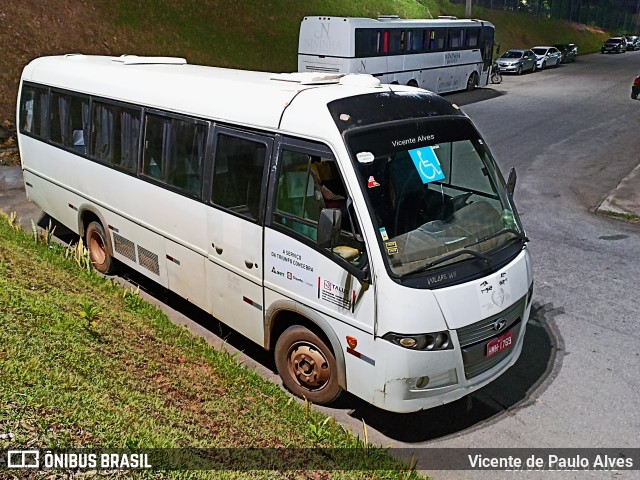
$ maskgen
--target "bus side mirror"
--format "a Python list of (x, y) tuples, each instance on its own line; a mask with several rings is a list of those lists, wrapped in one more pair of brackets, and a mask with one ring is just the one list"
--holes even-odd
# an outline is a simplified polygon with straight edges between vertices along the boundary
[(317, 245), (321, 248), (332, 248), (337, 245), (341, 227), (341, 210), (326, 208), (321, 210), (318, 223), (317, 238)]
[(515, 167), (512, 167), (510, 171), (507, 183), (507, 191), (510, 197), (513, 197), (513, 195), (515, 188), (517, 179), (517, 175)]

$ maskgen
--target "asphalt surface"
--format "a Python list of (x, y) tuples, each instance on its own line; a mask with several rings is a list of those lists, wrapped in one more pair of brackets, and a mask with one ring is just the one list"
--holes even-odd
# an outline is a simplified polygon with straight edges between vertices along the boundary
[[(505, 76), (503, 82), (472, 92), (446, 96), (474, 120), (505, 174), (514, 165), (518, 173), (516, 201), (530, 241), (536, 277), (533, 310), (520, 361), (498, 380), (460, 401), (424, 412), (403, 415), (386, 413), (346, 394), (331, 408), (321, 408), (363, 438), (365, 422), (369, 442), (411, 450), (438, 447), (518, 447), (527, 448), (598, 447), (621, 448), (640, 447), (640, 376), (640, 340), (637, 290), (640, 283), (640, 225), (598, 214), (598, 209), (640, 214), (640, 174), (636, 168), (640, 162), (640, 102), (630, 100), (630, 83), (640, 71), (640, 51), (622, 54), (579, 56), (577, 63), (522, 76)], [(184, 324), (218, 348), (244, 351), (238, 359), (279, 384), (270, 355), (180, 299), (131, 272), (124, 280), (142, 284), (146, 297), (163, 308), (174, 322)], [(26, 227), (40, 212), (27, 204), (19, 180), (19, 169), (0, 169), (0, 209), (18, 212)], [(505, 478), (514, 474), (505, 472), (425, 471), (437, 478)], [(636, 472), (554, 472), (553, 478), (639, 478)], [(526, 478), (546, 478), (549, 474), (525, 473)]]

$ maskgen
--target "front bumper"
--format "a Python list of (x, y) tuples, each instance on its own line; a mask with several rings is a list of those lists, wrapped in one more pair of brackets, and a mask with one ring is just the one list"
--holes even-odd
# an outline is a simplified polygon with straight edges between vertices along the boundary
[(498, 63), (498, 67), (501, 73), (512, 73), (517, 72), (518, 68), (521, 64), (502, 64)]
[[(454, 349), (429, 352), (407, 350), (385, 341), (378, 342), (377, 356), (397, 359), (393, 363), (389, 362), (384, 373), (385, 382), (383, 387), (374, 393), (373, 404), (386, 410), (402, 413), (413, 412), (438, 406), (457, 400), (483, 387), (501, 375), (517, 361), (521, 353), (531, 306), (530, 298), (525, 296), (504, 311), (494, 316), (456, 330), (449, 330)], [(506, 333), (512, 332), (512, 346), (490, 357), (486, 356), (487, 344)], [(506, 319), (506, 327), (496, 334), (491, 328), (496, 320)], [(425, 377), (428, 382), (425, 386)]]

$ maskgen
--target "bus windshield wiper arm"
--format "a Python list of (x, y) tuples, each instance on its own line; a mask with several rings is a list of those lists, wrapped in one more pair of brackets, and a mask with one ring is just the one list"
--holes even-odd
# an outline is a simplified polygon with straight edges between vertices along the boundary
[(448, 261), (460, 255), (467, 254), (475, 257), (481, 259), (487, 263), (492, 263), (491, 257), (473, 250), (464, 248), (466, 249), (459, 250), (436, 260), (403, 275), (404, 276), (420, 273), (428, 270), (435, 266)]
[(485, 237), (482, 238), (471, 244), (464, 246), (467, 248), (497, 237), (507, 233), (512, 233), (517, 238), (521, 240), (526, 243), (530, 241), (528, 237), (520, 232), (514, 229), (510, 228), (505, 228)]

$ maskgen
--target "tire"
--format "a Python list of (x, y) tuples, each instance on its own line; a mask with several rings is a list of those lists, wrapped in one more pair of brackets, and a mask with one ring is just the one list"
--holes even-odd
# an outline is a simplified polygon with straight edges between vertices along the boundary
[(519, 65), (516, 71), (517, 76), (522, 74), (522, 67), (523, 66)]
[(541, 66), (541, 70), (544, 70), (546, 67), (546, 62), (543, 62)]
[(537, 69), (536, 63), (533, 63), (533, 65), (531, 69), (531, 73), (535, 73)]
[(334, 354), (320, 337), (305, 327), (299, 325), (295, 325), (286, 329), (277, 340), (275, 347), (275, 361), (277, 370), (285, 386), (290, 392), (315, 404), (324, 405), (331, 403), (339, 397), (343, 390), (338, 384), (337, 375), (337, 365)]
[(473, 91), (477, 85), (476, 72), (472, 72), (469, 77), (467, 82), (466, 89), (467, 92)]
[(637, 100), (636, 99), (638, 98), (638, 94), (637, 93), (633, 93), (632, 91), (631, 95), (631, 99)]
[(114, 272), (115, 268), (115, 260), (111, 255), (109, 251), (107, 239), (103, 226), (98, 221), (93, 221), (88, 226), (86, 230), (85, 237), (86, 244), (92, 264), (97, 271), (103, 274), (109, 274)]
[(501, 72), (495, 71), (491, 74), (490, 80), (492, 84), (500, 84), (502, 80)]

